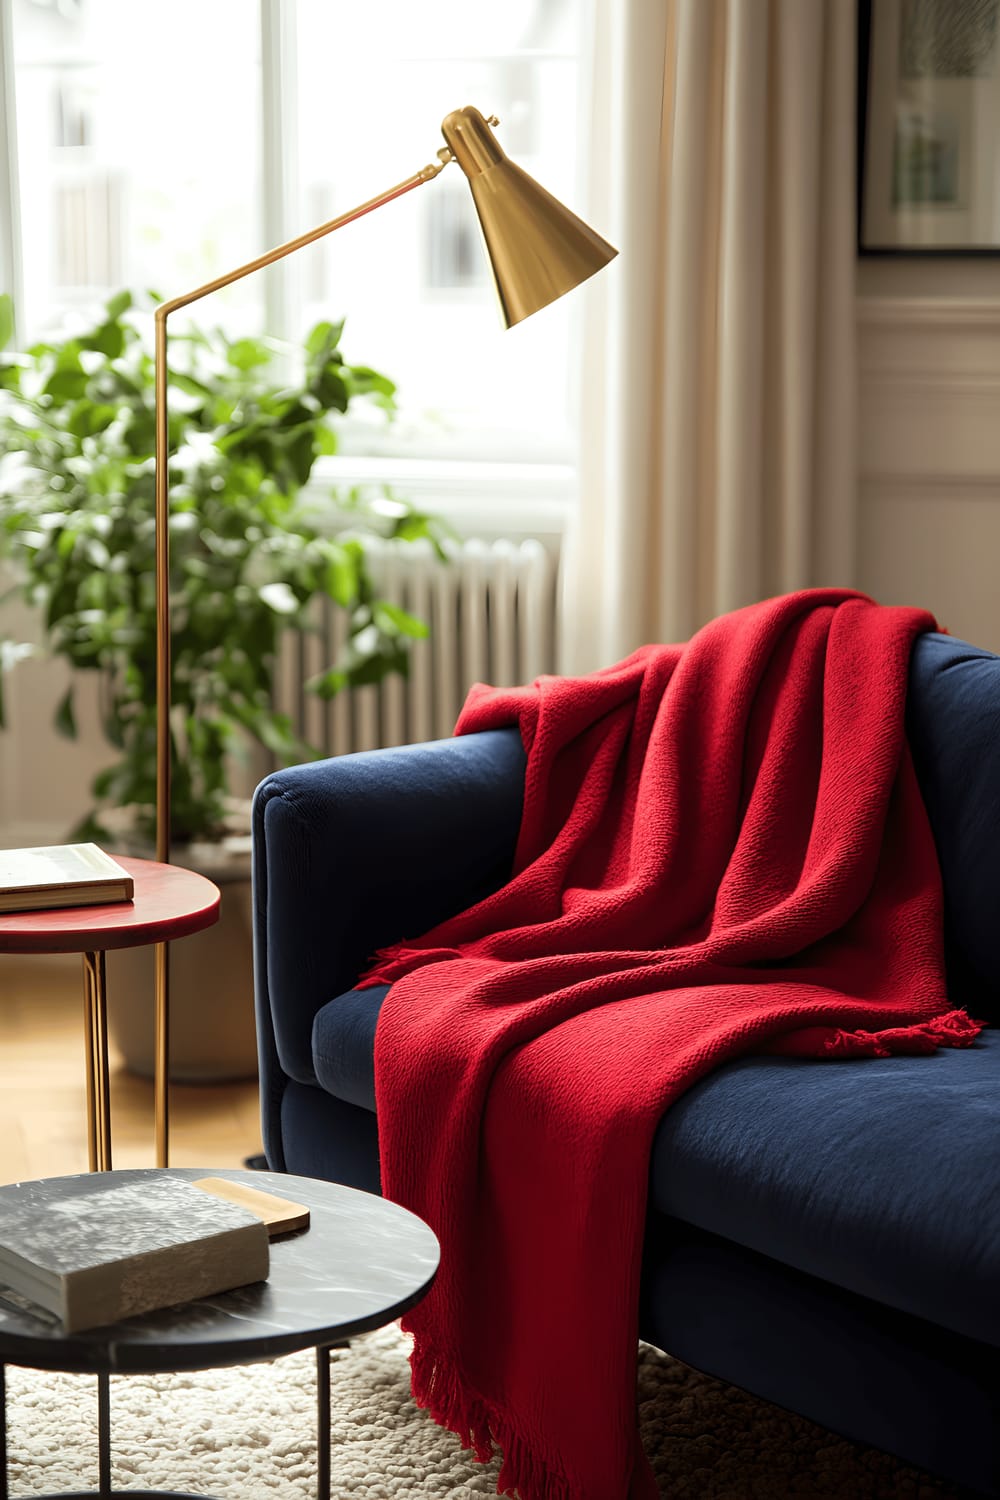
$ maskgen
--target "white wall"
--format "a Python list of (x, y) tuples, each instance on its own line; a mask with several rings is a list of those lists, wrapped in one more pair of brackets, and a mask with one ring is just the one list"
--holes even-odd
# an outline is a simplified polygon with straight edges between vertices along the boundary
[[(71, 678), (64, 661), (39, 657), (23, 661), (6, 676), (5, 689), (7, 730), (0, 732), (0, 846), (13, 847), (65, 840), (73, 825), (83, 816), (90, 804), (88, 788), (93, 775), (115, 758), (100, 735), (95, 674), (80, 678), (75, 696), (79, 739), (73, 741), (62, 737), (53, 729), (53, 716)], [(35, 614), (19, 603), (9, 601), (3, 604), (2, 625), (4, 635), (19, 640), (38, 641), (43, 635)]]

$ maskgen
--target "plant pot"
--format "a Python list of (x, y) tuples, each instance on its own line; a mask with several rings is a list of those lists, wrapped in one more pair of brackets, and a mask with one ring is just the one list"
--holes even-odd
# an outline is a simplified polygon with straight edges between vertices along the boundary
[[(251, 1078), (258, 1073), (252, 966), (252, 917), (249, 836), (227, 840), (220, 848), (206, 844), (172, 851), (171, 862), (200, 872), (219, 886), (221, 894), (220, 920), (213, 926), (169, 945), (169, 1079), (180, 1082), (217, 1082)], [(129, 1072), (151, 1079), (154, 1072), (155, 1006), (154, 947), (148, 946), (110, 951), (107, 955), (108, 1024), (111, 1039)], [(121, 851), (148, 857), (150, 852), (133, 847)]]

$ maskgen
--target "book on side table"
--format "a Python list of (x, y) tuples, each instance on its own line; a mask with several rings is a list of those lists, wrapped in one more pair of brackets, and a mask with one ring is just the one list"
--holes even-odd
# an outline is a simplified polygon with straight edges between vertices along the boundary
[(166, 1177), (160, 1180), (135, 1183), (58, 1198), (26, 1202), (5, 1209), (0, 1225), (0, 1298), (6, 1287), (59, 1318), (66, 1332), (73, 1333), (266, 1279), (269, 1268), (268, 1228), (258, 1215), (201, 1189), (185, 1179)]
[(27, 911), (131, 901), (134, 897), (134, 880), (126, 869), (94, 843), (82, 843), (0, 850), (0, 913)]

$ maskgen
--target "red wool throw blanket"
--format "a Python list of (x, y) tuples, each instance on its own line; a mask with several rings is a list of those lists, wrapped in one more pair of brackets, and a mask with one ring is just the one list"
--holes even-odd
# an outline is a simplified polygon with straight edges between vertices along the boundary
[(524, 806), (512, 878), (502, 889), (428, 933), (382, 953), (363, 982), (394, 981), (376, 1030), (375, 1061), (383, 1192), (428, 1220), (442, 1242), (442, 1265), (432, 1293), (403, 1320), (414, 1338), (413, 1395), (482, 1459), (503, 1451), (500, 1491), (528, 1500), (643, 1500), (657, 1492), (639, 1443), (635, 1400), (639, 1279), (652, 1134), (666, 1107), (713, 1068), (750, 1051), (852, 1059), (970, 1044), (981, 1026), (948, 1005), (942, 961), (942, 895), (936, 855), (903, 731), (907, 668), (914, 636), (938, 626), (924, 610), (883, 607), (849, 590), (815, 590), (769, 600), (714, 620), (684, 646), (646, 646), (613, 667), (579, 679), (544, 678), (524, 689), (473, 688), (455, 730), (462, 734), (517, 724), (527, 753)]

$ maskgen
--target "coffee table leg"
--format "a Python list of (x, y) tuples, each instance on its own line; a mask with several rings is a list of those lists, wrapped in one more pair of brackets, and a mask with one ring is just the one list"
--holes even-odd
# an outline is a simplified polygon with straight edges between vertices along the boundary
[(330, 1372), (329, 1357), (332, 1351), (351, 1347), (347, 1338), (328, 1345), (318, 1346), (316, 1351), (317, 1363), (317, 1500), (330, 1500), (331, 1472), (331, 1457), (330, 1436), (331, 1414)]
[(8, 1500), (7, 1458), (6, 1423), (5, 1367), (0, 1363), (0, 1500)]
[[(116, 1491), (112, 1490), (110, 1440), (110, 1382), (108, 1373), (98, 1373), (98, 1440), (99, 1490), (61, 1492), (57, 1495), (40, 1496), (38, 1500), (115, 1500)], [(5, 1370), (4, 1364), (0, 1362), (0, 1500), (10, 1500), (8, 1487)], [(210, 1497), (182, 1492), (143, 1489), (117, 1492), (123, 1496), (128, 1495), (131, 1500), (210, 1500)], [(328, 1491), (325, 1500), (329, 1500)]]
[(330, 1500), (331, 1468), (330, 1441), (331, 1407), (329, 1358), (331, 1348), (336, 1346), (325, 1345), (317, 1347), (317, 1500)]
[(91, 1170), (110, 1171), (112, 1167), (105, 954), (101, 951), (87, 951), (83, 956), (86, 1018), (88, 1139)]
[(110, 1398), (109, 1375), (105, 1373), (98, 1373), (98, 1447), (99, 1469), (99, 1500), (105, 1500), (112, 1496), (111, 1479), (110, 1434)]

